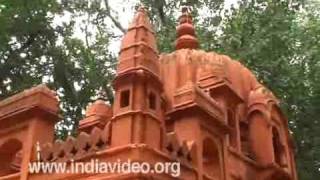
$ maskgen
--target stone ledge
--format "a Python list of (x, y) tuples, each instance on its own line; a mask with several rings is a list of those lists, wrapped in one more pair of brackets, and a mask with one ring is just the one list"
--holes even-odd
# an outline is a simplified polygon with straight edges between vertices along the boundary
[(39, 85), (37, 86), (32, 88), (24, 91), (6, 99), (2, 101), (0, 101), (0, 118), (3, 117), (7, 116), (10, 114), (16, 114), (17, 112), (21, 112), (27, 109), (31, 109), (34, 107), (39, 107), (42, 109), (51, 113), (57, 114), (59, 110), (58, 103), (58, 101), (54, 92), (50, 90), (47, 86), (43, 85)]

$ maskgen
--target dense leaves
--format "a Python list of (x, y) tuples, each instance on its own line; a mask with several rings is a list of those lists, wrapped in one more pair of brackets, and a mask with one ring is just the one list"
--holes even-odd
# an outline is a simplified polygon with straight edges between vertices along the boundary
[[(148, 10), (156, 31), (158, 40), (158, 46), (161, 52), (172, 52), (175, 38), (175, 29), (180, 6), (187, 5), (193, 8), (193, 15), (202, 49), (226, 54), (240, 61), (251, 69), (265, 85), (271, 89), (278, 96), (282, 103), (282, 107), (288, 117), (291, 129), (296, 141), (297, 153), (297, 163), (300, 179), (320, 179), (320, 126), (319, 122), (320, 104), (320, 7), (319, 1), (283, 0), (241, 0), (236, 4), (230, 5), (231, 0), (141, 0)], [(64, 119), (57, 127), (57, 136), (62, 138), (68, 133), (76, 132), (77, 125), (83, 114), (86, 105), (93, 100), (100, 98), (112, 103), (113, 95), (111, 84), (114, 74), (116, 58), (113, 42), (118, 42), (125, 29), (126, 24), (121, 23), (119, 16), (123, 13), (128, 14), (136, 6), (127, 0), (123, 0), (123, 9), (113, 8), (113, 1), (103, 0), (83, 0), (79, 1), (55, 0), (0, 0), (0, 99), (4, 98), (36, 84), (45, 83), (57, 91), (61, 102), (61, 107)]]
[[(0, 94), (0, 98), (4, 98), (8, 96), (37, 84), (43, 83), (47, 83), (50, 87), (58, 92), (61, 103), (61, 107), (64, 119), (57, 126), (57, 132), (59, 137), (64, 137), (67, 133), (74, 132), (86, 106), (91, 101), (98, 98), (111, 102), (113, 99), (113, 93), (110, 87), (110, 82), (113, 77), (116, 58), (108, 49), (109, 37), (112, 36), (112, 32), (108, 32), (104, 20), (105, 16), (101, 4), (91, 3), (83, 1), (57, 2), (53, 0), (38, 0), (32, 1), (24, 0), (2, 1), (0, 3)], [(81, 32), (83, 32), (83, 38), (74, 37), (76, 21), (81, 18)], [(72, 14), (69, 18), (65, 18), (68, 14)], [(55, 20), (63, 23), (54, 23)], [(95, 34), (91, 33), (96, 30)]]

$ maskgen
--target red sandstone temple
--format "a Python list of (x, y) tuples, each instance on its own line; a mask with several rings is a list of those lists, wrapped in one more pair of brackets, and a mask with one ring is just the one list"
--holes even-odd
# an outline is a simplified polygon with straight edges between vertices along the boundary
[[(272, 93), (262, 85), (246, 67), (224, 55), (198, 50), (199, 45), (189, 12), (184, 7), (177, 30), (176, 50), (169, 54), (158, 54), (155, 35), (144, 8), (139, 8), (131, 25), (123, 38), (116, 75), (113, 84), (116, 99), (111, 107), (99, 99), (88, 107), (85, 118), (80, 121), (78, 137), (69, 137), (64, 141), (54, 139), (54, 125), (60, 118), (58, 114), (58, 101), (54, 92), (43, 85), (32, 88), (0, 102), (0, 180), (87, 179), (99, 179), (110, 180), (117, 179), (136, 180), (145, 179), (164, 180), (168, 179), (195, 180), (297, 180), (294, 156), (294, 145), (288, 129), (288, 121), (280, 110), (278, 101)], [(52, 162), (89, 161), (94, 158), (104, 162), (113, 162), (119, 159), (130, 159), (136, 162), (147, 162), (151, 164), (158, 162), (181, 162), (181, 175), (173, 178), (170, 174), (140, 173), (67, 174), (49, 174), (41, 173), (33, 174), (28, 171), (28, 164), (33, 161)]]

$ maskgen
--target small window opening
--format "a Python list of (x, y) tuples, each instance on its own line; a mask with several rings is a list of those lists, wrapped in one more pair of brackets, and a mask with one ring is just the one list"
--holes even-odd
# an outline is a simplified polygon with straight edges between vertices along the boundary
[(174, 151), (173, 146), (172, 144), (169, 144), (166, 148), (170, 153)]
[(249, 133), (248, 124), (244, 122), (240, 122), (239, 124), (240, 128), (240, 133), (241, 149), (243, 154), (249, 158), (254, 159), (254, 158), (251, 153), (250, 149), (249, 140)]
[(155, 110), (156, 108), (156, 97), (154, 93), (150, 93), (148, 99), (149, 97), (149, 108)]
[(120, 97), (120, 107), (123, 108), (129, 106), (130, 100), (130, 91), (128, 90), (124, 90), (126, 91), (122, 91)]

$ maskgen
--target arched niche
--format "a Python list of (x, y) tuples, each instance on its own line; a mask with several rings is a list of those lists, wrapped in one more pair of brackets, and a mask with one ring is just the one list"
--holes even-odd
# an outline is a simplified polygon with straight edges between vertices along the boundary
[(272, 140), (273, 146), (274, 158), (274, 162), (278, 164), (278, 165), (282, 167), (287, 165), (287, 159), (286, 157), (284, 145), (282, 144), (281, 137), (279, 131), (276, 127), (273, 127), (272, 130)]
[(280, 109), (275, 103), (272, 103), (270, 104), (271, 108), (271, 115), (273, 123), (272, 130), (272, 138), (274, 157), (274, 162), (278, 164), (279, 166), (283, 167), (287, 167), (288, 165), (286, 151), (286, 145), (284, 139), (286, 139), (285, 134), (287, 133), (283, 132), (284, 126), (282, 117), (283, 115)]
[(19, 165), (17, 165), (17, 159), (22, 149), (22, 142), (16, 139), (10, 139), (1, 144), (0, 147), (0, 176), (4, 176), (10, 174), (15, 173), (19, 171)]
[(229, 109), (227, 111), (228, 124), (229, 126), (232, 130), (232, 131), (229, 137), (230, 145), (235, 148), (237, 147), (237, 124), (235, 114), (233, 110)]
[(209, 176), (213, 177), (216, 179), (221, 179), (221, 166), (220, 153), (219, 149), (217, 145), (213, 140), (209, 138), (205, 138), (203, 141), (203, 149), (202, 153), (203, 159), (203, 169), (205, 174)]
[(247, 122), (240, 121), (239, 123), (240, 135), (240, 139), (241, 151), (243, 154), (249, 158), (252, 158), (251, 153), (250, 147), (249, 143), (250, 145), (249, 132), (249, 126)]

